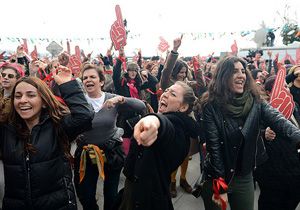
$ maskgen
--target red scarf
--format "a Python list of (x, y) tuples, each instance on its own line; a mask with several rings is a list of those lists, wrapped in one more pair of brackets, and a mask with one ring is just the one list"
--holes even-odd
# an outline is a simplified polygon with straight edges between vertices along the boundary
[(136, 81), (135, 83), (135, 80), (130, 79), (127, 84), (127, 85), (129, 88), (130, 95), (132, 98), (136, 98), (138, 99), (140, 98), (139, 95), (138, 91), (135, 85)]

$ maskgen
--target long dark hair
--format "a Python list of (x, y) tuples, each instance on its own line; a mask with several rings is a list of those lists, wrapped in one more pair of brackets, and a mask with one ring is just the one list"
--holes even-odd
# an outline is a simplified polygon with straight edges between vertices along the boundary
[(180, 60), (177, 60), (171, 74), (173, 80), (177, 81), (177, 76), (179, 72), (180, 72), (183, 67), (187, 68), (186, 69), (186, 73), (185, 78), (187, 77), (188, 71), (188, 66), (184, 61), (179, 59)]
[(65, 154), (69, 154), (69, 141), (65, 133), (60, 125), (60, 121), (63, 116), (69, 113), (69, 109), (64, 105), (60, 102), (58, 100), (48, 87), (47, 84), (40, 79), (36, 77), (24, 77), (18, 81), (13, 89), (11, 97), (11, 111), (9, 117), (9, 123), (13, 125), (17, 129), (17, 134), (21, 140), (25, 141), (25, 149), (33, 152), (37, 151), (33, 147), (28, 141), (30, 132), (24, 121), (15, 110), (14, 106), (15, 90), (18, 84), (24, 82), (29, 84), (36, 88), (42, 100), (46, 107), (42, 109), (41, 115), (48, 114), (52, 121), (54, 125), (56, 133), (58, 137), (63, 150)]
[(222, 107), (222, 105), (230, 103), (233, 98), (235, 94), (230, 90), (229, 82), (232, 77), (234, 73), (234, 63), (240, 62), (243, 66), (245, 70), (246, 74), (246, 79), (244, 89), (244, 91), (250, 91), (256, 101), (260, 100), (260, 96), (254, 81), (252, 77), (250, 72), (246, 69), (247, 65), (245, 61), (241, 58), (234, 56), (228, 56), (219, 61), (216, 68), (216, 71), (209, 85), (208, 90), (202, 97), (200, 101), (202, 109), (208, 102), (214, 102), (218, 103)]

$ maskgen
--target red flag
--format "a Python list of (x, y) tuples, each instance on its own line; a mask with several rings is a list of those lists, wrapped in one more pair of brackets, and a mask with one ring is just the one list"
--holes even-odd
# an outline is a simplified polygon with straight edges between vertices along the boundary
[(126, 32), (122, 16), (121, 9), (119, 5), (116, 5), (115, 7), (115, 11), (117, 18), (117, 19), (112, 25), (110, 31), (110, 36), (114, 46), (115, 50), (118, 50), (126, 45)]
[(67, 41), (67, 52), (70, 56), (71, 53), (70, 52), (70, 44), (68, 40)]
[(37, 60), (38, 56), (36, 45), (35, 44), (34, 49), (30, 54), (30, 55), (33, 60)]
[(286, 71), (285, 66), (279, 63), (278, 66), (279, 70), (271, 93), (270, 104), (279, 111), (289, 120), (293, 112), (295, 105), (292, 94), (286, 89), (285, 85), (284, 87), (285, 81)]
[(300, 49), (299, 47), (296, 51), (296, 64), (300, 64)]
[(237, 55), (238, 49), (237, 43), (235, 39), (234, 42), (231, 46), (231, 50), (233, 55)]
[(159, 42), (158, 48), (161, 52), (165, 52), (170, 47), (168, 43), (164, 38), (160, 36), (159, 38), (160, 40), (160, 44)]
[(284, 63), (285, 60), (289, 60), (291, 63), (291, 64), (295, 65), (296, 63), (294, 59), (293, 60), (292, 56), (287, 53), (287, 50), (284, 58), (283, 58), (281, 62)]
[(23, 46), (22, 44), (24, 51), (24, 53), (25, 51), (27, 55), (28, 54), (28, 50), (27, 39), (23, 39)]

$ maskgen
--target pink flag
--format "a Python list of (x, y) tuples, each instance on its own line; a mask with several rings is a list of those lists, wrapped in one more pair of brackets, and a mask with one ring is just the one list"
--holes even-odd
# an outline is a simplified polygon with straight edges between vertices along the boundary
[(231, 50), (233, 55), (237, 55), (238, 49), (237, 43), (235, 39), (234, 42), (231, 46)]
[(168, 43), (164, 38), (160, 36), (159, 38), (160, 40), (160, 44), (159, 42), (158, 48), (161, 52), (165, 52), (170, 47)]

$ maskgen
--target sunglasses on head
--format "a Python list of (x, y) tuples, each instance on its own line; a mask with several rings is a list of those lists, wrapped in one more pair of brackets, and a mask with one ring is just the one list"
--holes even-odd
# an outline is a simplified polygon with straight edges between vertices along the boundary
[(15, 77), (15, 75), (13, 74), (1, 73), (1, 74), (4, 79), (7, 75), (8, 77), (9, 78), (11, 79)]

